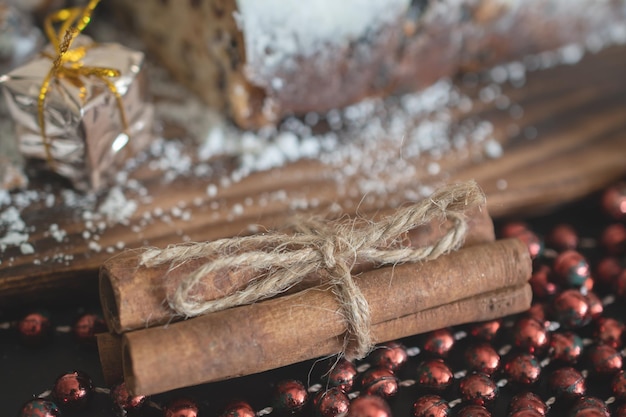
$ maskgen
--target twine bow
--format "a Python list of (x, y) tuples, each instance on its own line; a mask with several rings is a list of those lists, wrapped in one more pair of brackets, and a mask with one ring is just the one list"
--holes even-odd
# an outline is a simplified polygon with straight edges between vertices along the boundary
[[(151, 249), (142, 254), (141, 264), (149, 267), (169, 263), (173, 268), (187, 261), (207, 257), (212, 258), (185, 278), (168, 301), (172, 309), (182, 315), (189, 317), (251, 303), (274, 296), (299, 283), (308, 275), (322, 272), (340, 303), (347, 327), (343, 353), (356, 358), (362, 358), (371, 350), (370, 313), (367, 301), (354, 281), (351, 270), (357, 260), (381, 265), (430, 260), (461, 247), (468, 227), (463, 213), (484, 203), (485, 197), (475, 181), (448, 186), (437, 191), (424, 201), (400, 209), (393, 215), (377, 223), (370, 222), (358, 225), (353, 221), (305, 221), (296, 225), (296, 234), (270, 233), (198, 243), (171, 246), (163, 250)], [(258, 277), (244, 289), (215, 300), (205, 300), (197, 289), (202, 287), (203, 281), (208, 275), (225, 270), (243, 271)], [(454, 220), (454, 226), (434, 245), (416, 248), (401, 244), (405, 233), (437, 218)]]
[[(103, 81), (115, 98), (119, 109), (123, 130), (128, 135), (128, 124), (122, 101), (122, 97), (110, 78), (120, 77), (120, 71), (112, 68), (85, 66), (82, 61), (88, 50), (89, 46), (83, 46), (72, 48), (72, 43), (90, 22), (92, 13), (100, 0), (92, 0), (83, 8), (78, 7), (74, 8), (62, 9), (48, 16), (44, 22), (44, 30), (55, 50), (57, 55), (51, 55), (46, 53), (42, 54), (52, 60), (53, 64), (43, 81), (38, 96), (38, 121), (48, 163), (53, 164), (54, 160), (52, 156), (51, 144), (46, 135), (44, 111), (46, 98), (49, 91), (50, 84), (54, 79), (65, 78), (81, 89), (81, 99), (86, 95), (86, 90), (80, 78), (84, 76), (88, 77), (93, 76)], [(54, 28), (54, 23), (61, 23), (57, 32)]]

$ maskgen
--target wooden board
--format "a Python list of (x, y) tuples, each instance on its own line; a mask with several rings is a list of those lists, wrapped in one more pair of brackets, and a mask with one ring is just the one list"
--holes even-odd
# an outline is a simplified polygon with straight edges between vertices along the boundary
[[(43, 299), (62, 299), (94, 285), (100, 263), (121, 250), (148, 245), (163, 246), (188, 240), (197, 241), (249, 233), (262, 227), (279, 227), (293, 213), (338, 213), (369, 214), (396, 206), (443, 181), (476, 179), (487, 193), (489, 210), (495, 217), (512, 216), (545, 210), (584, 196), (624, 176), (626, 172), (626, 47), (611, 47), (597, 54), (587, 56), (579, 63), (530, 72), (523, 87), (501, 85), (503, 94), (518, 107), (503, 108), (493, 101), (475, 101), (471, 111), (455, 113), (459, 123), (486, 120), (493, 126), (493, 137), (502, 147), (502, 157), (486, 158), (484, 152), (453, 150), (443, 155), (425, 153), (406, 159), (400, 148), (396, 155), (406, 173), (394, 172), (386, 190), (363, 193), (359, 183), (370, 169), (363, 165), (355, 173), (336, 175), (343, 167), (316, 160), (300, 160), (275, 169), (254, 173), (227, 187), (220, 183), (234, 168), (232, 157), (212, 159), (209, 174), (178, 173), (172, 181), (164, 176), (166, 170), (154, 167), (163, 161), (163, 155), (147, 159), (130, 172), (126, 185), (118, 188), (122, 200), (109, 211), (99, 210), (112, 195), (85, 197), (69, 191), (59, 182), (34, 181), (31, 188), (11, 195), (11, 201), (28, 231), (28, 242), (34, 253), (10, 246), (0, 251), (0, 305), (8, 306)], [(195, 158), (198, 148), (193, 140), (186, 140), (180, 155), (172, 155), (172, 159)], [(472, 85), (459, 81), (458, 88), (469, 96), (478, 97), (487, 84)], [(380, 149), (369, 149), (370, 154), (386, 151), (392, 142), (380, 141)], [(0, 238), (9, 231), (0, 224)], [(0, 212), (8, 208), (0, 204)]]

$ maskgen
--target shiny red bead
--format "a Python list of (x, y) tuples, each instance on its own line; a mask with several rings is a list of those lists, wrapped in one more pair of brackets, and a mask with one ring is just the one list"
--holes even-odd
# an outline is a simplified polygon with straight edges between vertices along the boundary
[(454, 336), (450, 330), (446, 328), (427, 333), (425, 336), (423, 347), (425, 352), (428, 352), (436, 356), (445, 358), (453, 347), (455, 342)]
[(545, 298), (554, 295), (558, 291), (558, 287), (548, 279), (551, 273), (551, 269), (545, 265), (541, 265), (534, 271), (529, 281), (532, 288), (534, 298)]
[(124, 417), (129, 412), (134, 412), (140, 409), (145, 403), (146, 397), (141, 395), (135, 396), (130, 394), (124, 382), (123, 382), (112, 387), (110, 391), (110, 396), (117, 414)]
[(349, 417), (392, 417), (392, 413), (390, 407), (384, 399), (378, 396), (362, 396), (353, 400), (346, 416)]
[(509, 412), (511, 416), (518, 412), (525, 410), (530, 410), (535, 411), (538, 415), (542, 416), (546, 416), (549, 410), (549, 408), (543, 400), (536, 394), (532, 392), (524, 392), (514, 396), (510, 401), (509, 408)]
[(57, 378), (54, 384), (51, 392), (51, 396), (55, 403), (59, 405), (62, 409), (75, 410), (80, 410), (84, 408), (91, 399), (94, 391), (94, 386), (90, 377), (82, 371), (74, 371), (62, 375)]
[(501, 320), (499, 319), (494, 320), (472, 324), (470, 329), (470, 333), (472, 336), (483, 340), (489, 342), (493, 341), (496, 337), (501, 326)]
[(477, 405), (466, 405), (457, 412), (456, 417), (491, 417), (491, 413), (483, 406)]
[(181, 397), (173, 399), (166, 404), (163, 408), (163, 417), (198, 417), (199, 408), (196, 402), (190, 398)]
[(610, 346), (606, 345), (596, 345), (588, 348), (588, 353), (591, 365), (594, 372), (599, 375), (612, 375), (620, 371), (622, 367), (622, 356), (617, 350)]
[(95, 345), (96, 341), (96, 334), (107, 331), (107, 327), (103, 318), (96, 314), (87, 313), (79, 317), (73, 327), (73, 331), (74, 335), (79, 342), (87, 344)]
[(517, 411), (513, 413), (508, 414), (508, 417), (545, 417), (545, 416), (536, 410), (530, 409), (523, 409)]
[(602, 206), (605, 212), (615, 219), (618, 220), (626, 220), (626, 183), (619, 183), (605, 190), (602, 199)]
[(256, 417), (256, 413), (250, 404), (244, 401), (235, 401), (235, 402), (228, 404), (222, 412), (221, 417)]
[(556, 397), (567, 399), (573, 399), (581, 397), (586, 394), (586, 383), (584, 378), (579, 371), (571, 367), (565, 367), (554, 370), (550, 375), (548, 381), (548, 387), (553, 392)]
[(404, 366), (408, 360), (408, 355), (405, 346), (400, 343), (394, 341), (383, 344), (377, 347), (375, 351), (370, 356), (372, 365), (376, 367), (381, 367), (386, 368), (392, 371), (396, 371)]
[(575, 328), (582, 327), (591, 321), (591, 314), (587, 298), (577, 290), (572, 289), (570, 290), (565, 290), (556, 297), (553, 302), (553, 312), (556, 319), (565, 328)]
[(565, 331), (552, 334), (549, 346), (549, 355), (553, 360), (563, 362), (569, 364), (575, 364), (581, 357), (583, 350), (583, 341), (576, 333), (569, 331)]
[(608, 345), (616, 349), (620, 349), (623, 344), (622, 339), (624, 332), (625, 326), (622, 322), (612, 318), (600, 317), (596, 323), (596, 326), (594, 334), (594, 338), (596, 342)]
[(443, 390), (450, 386), (453, 383), (454, 379), (453, 373), (446, 363), (441, 359), (431, 359), (423, 362), (417, 367), (416, 380), (418, 386), (439, 391)]
[(459, 384), (459, 389), (461, 397), (465, 402), (472, 403), (483, 406), (491, 403), (495, 400), (498, 394), (498, 388), (494, 381), (487, 374), (481, 373), (472, 373), (462, 378)]
[(371, 368), (364, 373), (361, 380), (362, 391), (368, 395), (377, 395), (385, 398), (389, 398), (396, 395), (398, 391), (398, 380), (392, 371), (386, 368)]
[[(319, 417), (336, 417), (347, 413), (350, 405), (350, 401), (348, 397), (341, 389), (334, 387), (325, 391), (321, 391), (313, 398), (313, 406), (315, 411), (315, 415)], [(254, 413), (253, 415), (249, 417), (254, 417)]]
[(40, 345), (49, 340), (52, 334), (52, 327), (51, 322), (47, 314), (39, 312), (32, 312), (23, 317), (17, 324), (17, 331), (19, 332), (20, 340), (25, 344), (33, 346)]
[(584, 284), (586, 279), (590, 277), (590, 268), (588, 263), (584, 256), (578, 252), (573, 250), (568, 250), (558, 255), (554, 262), (553, 269), (554, 273), (558, 278), (561, 285), (568, 287), (580, 287)]
[(612, 287), (617, 278), (623, 270), (623, 268), (618, 258), (611, 256), (602, 259), (596, 264), (595, 273), (595, 277), (597, 281), (603, 285), (608, 288)]
[(295, 413), (303, 409), (307, 402), (308, 398), (308, 393), (306, 388), (300, 381), (294, 380), (286, 380), (278, 383), (276, 387), (273, 404), (275, 409), (281, 412), (291, 413)]
[(555, 249), (558, 251), (573, 250), (577, 248), (579, 242), (579, 238), (577, 232), (571, 225), (565, 224), (555, 225), (546, 237), (546, 245)]
[(358, 372), (354, 364), (344, 358), (340, 358), (337, 362), (332, 362), (331, 366), (328, 372), (327, 380), (329, 387), (337, 387), (347, 393), (353, 389)]
[(18, 414), (18, 417), (61, 417), (61, 412), (57, 405), (53, 402), (45, 399), (40, 398), (36, 398), (29, 401), (22, 406)]
[(626, 404), (623, 404), (621, 405), (615, 409), (615, 411), (613, 415), (613, 417), (626, 417)]
[(583, 397), (576, 400), (574, 404), (570, 409), (569, 416), (574, 417), (610, 417), (610, 413), (607, 406), (601, 399), (594, 397)]
[(465, 349), (464, 354), (464, 358), (467, 368), (471, 371), (483, 372), (484, 373), (490, 375), (499, 369), (500, 365), (500, 356), (492, 346), (491, 344), (485, 343), (477, 343), (479, 344), (474, 344)]
[(604, 311), (604, 307), (599, 297), (593, 292), (588, 292), (585, 297), (586, 300), (589, 307), (589, 314), (592, 320), (596, 320), (600, 318)]
[(547, 304), (542, 302), (533, 303), (530, 308), (526, 311), (525, 316), (532, 318), (546, 326), (550, 323), (547, 319), (548, 314), (547, 312), (549, 308)]
[(626, 268), (625, 270), (621, 271), (619, 275), (615, 278), (613, 285), (614, 290), (614, 294), (621, 299), (624, 300), (626, 299)]
[(413, 417), (449, 417), (451, 414), (451, 410), (446, 400), (437, 395), (423, 395), (414, 402), (412, 409), (413, 413)]
[(521, 317), (515, 324), (513, 330), (513, 341), (516, 346), (530, 353), (538, 354), (546, 350), (549, 342), (549, 333), (542, 323), (531, 318), (525, 317)]
[(611, 383), (611, 387), (613, 395), (620, 401), (626, 401), (626, 373), (621, 369), (614, 377)]
[(541, 373), (541, 367), (538, 360), (534, 355), (526, 353), (521, 353), (508, 360), (504, 367), (504, 371), (509, 381), (515, 383), (523, 385), (531, 385), (538, 381)]
[(531, 258), (534, 259), (543, 252), (543, 243), (534, 232), (528, 229), (527, 225), (525, 223), (517, 222), (511, 222), (504, 226), (501, 231), (501, 236), (504, 238), (518, 238), (527, 245)]
[(613, 255), (620, 255), (626, 253), (626, 226), (620, 223), (617, 223), (607, 226), (603, 232), (600, 240), (603, 247), (604, 247), (608, 254)]

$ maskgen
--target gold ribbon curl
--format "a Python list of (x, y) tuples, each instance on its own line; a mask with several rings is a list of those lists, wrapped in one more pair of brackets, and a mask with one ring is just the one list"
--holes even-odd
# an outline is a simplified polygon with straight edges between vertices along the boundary
[[(123, 106), (122, 97), (115, 85), (110, 79), (121, 76), (120, 71), (112, 68), (85, 66), (82, 61), (88, 50), (92, 45), (72, 48), (72, 43), (90, 22), (92, 13), (100, 0), (91, 0), (84, 8), (80, 7), (62, 9), (47, 16), (44, 22), (44, 29), (47, 36), (56, 51), (56, 55), (42, 54), (52, 60), (53, 64), (43, 81), (38, 96), (38, 120), (47, 160), (50, 165), (54, 164), (51, 148), (51, 143), (46, 136), (44, 111), (46, 98), (48, 94), (51, 82), (56, 79), (65, 78), (81, 89), (81, 97), (86, 96), (86, 90), (80, 76), (89, 77), (93, 76), (101, 80), (115, 97), (119, 111), (124, 133), (128, 136), (128, 124), (126, 114)], [(54, 27), (54, 23), (61, 23), (57, 32)]]

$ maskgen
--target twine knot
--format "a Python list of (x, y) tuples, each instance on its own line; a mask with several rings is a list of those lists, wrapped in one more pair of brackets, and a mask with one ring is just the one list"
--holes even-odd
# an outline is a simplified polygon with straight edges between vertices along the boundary
[[(330, 285), (338, 301), (347, 329), (342, 353), (349, 358), (362, 358), (370, 352), (372, 346), (369, 305), (353, 278), (352, 271), (357, 262), (380, 265), (429, 260), (461, 247), (467, 230), (465, 211), (483, 205), (486, 198), (476, 183), (472, 181), (443, 187), (428, 198), (415, 204), (398, 209), (393, 215), (378, 222), (369, 222), (362, 219), (326, 221), (313, 218), (294, 222), (291, 226), (293, 234), (274, 232), (256, 235), (230, 238), (207, 242), (177, 245), (162, 249), (150, 249), (143, 253), (140, 264), (149, 267), (168, 263), (174, 268), (192, 260), (205, 259), (203, 263), (182, 281), (167, 301), (175, 313), (188, 317), (248, 304), (275, 296), (301, 282), (305, 277), (317, 274)], [(454, 225), (433, 245), (415, 248), (405, 243), (406, 233), (437, 218), (453, 220)], [(237, 272), (251, 278), (245, 288), (216, 299), (205, 299), (202, 290), (213, 275)]]

